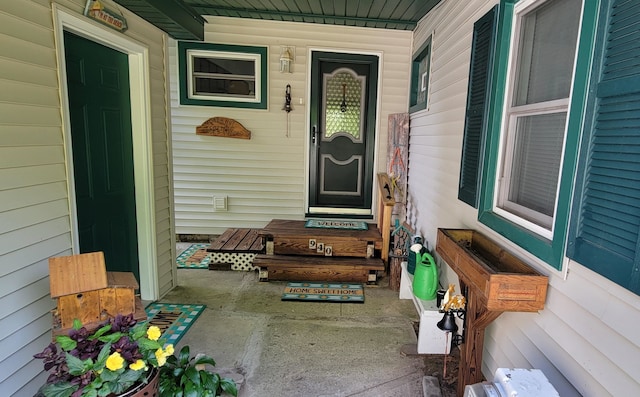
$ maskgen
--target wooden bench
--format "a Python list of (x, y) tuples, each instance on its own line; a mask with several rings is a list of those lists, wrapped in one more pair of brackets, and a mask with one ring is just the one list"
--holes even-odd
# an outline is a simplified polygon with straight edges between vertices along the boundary
[(211, 243), (207, 251), (211, 256), (211, 260), (209, 263), (209, 270), (241, 270), (250, 271), (258, 269), (252, 263), (256, 255), (264, 251), (264, 246), (262, 238), (260, 235), (260, 229), (238, 228), (231, 228), (226, 230), (221, 236)]

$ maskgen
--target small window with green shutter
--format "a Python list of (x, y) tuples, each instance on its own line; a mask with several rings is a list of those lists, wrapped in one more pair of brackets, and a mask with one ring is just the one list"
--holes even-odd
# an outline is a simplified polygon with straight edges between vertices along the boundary
[(585, 122), (579, 165), (567, 254), (572, 259), (635, 293), (640, 295), (640, 133), (640, 41), (629, 38), (628, 32), (637, 32), (640, 21), (640, 2), (628, 2), (604, 1), (601, 6), (597, 41), (598, 45), (591, 80), (595, 86), (589, 98), (590, 119)]
[(414, 55), (412, 65), (410, 100), (410, 107), (409, 112), (412, 113), (427, 108), (430, 69), (431, 47), (431, 38), (430, 36)]
[(471, 57), (467, 100), (460, 176), (458, 198), (462, 201), (476, 208), (478, 207), (478, 195), (480, 179), (482, 168), (482, 155), (487, 127), (486, 119), (489, 107), (489, 98), (494, 51), (495, 46), (497, 5), (475, 23), (472, 38)]

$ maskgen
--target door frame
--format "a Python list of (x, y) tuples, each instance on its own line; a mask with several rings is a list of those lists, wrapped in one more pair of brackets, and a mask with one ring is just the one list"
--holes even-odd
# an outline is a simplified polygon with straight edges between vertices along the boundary
[(155, 211), (153, 183), (153, 165), (152, 146), (149, 71), (149, 59), (148, 48), (115, 31), (109, 30), (79, 14), (68, 10), (54, 3), (52, 7), (54, 16), (55, 36), (60, 86), (64, 144), (70, 213), (72, 248), (74, 255), (79, 253), (79, 237), (71, 138), (71, 130), (68, 95), (63, 31), (72, 32), (89, 40), (124, 53), (128, 55), (131, 98), (131, 114), (133, 146), (136, 220), (138, 235), (138, 247), (141, 300), (155, 300), (159, 298), (159, 288), (157, 268)]
[[(310, 129), (311, 117), (311, 107), (312, 100), (311, 96), (312, 56), (313, 52), (324, 52), (344, 54), (363, 55), (370, 55), (377, 56), (378, 60), (378, 69), (376, 99), (376, 109), (374, 131), (373, 156), (372, 194), (371, 196), (372, 200), (370, 209), (350, 209), (342, 210), (339, 208), (332, 208), (332, 212), (336, 215), (340, 215), (348, 217), (350, 215), (357, 217), (370, 216), (375, 220), (376, 216), (375, 205), (378, 199), (378, 193), (376, 175), (376, 170), (378, 169), (380, 136), (381, 131), (380, 124), (381, 100), (383, 65), (383, 52), (379, 51), (353, 50), (318, 47), (309, 47), (307, 51), (307, 77), (307, 100), (308, 105), (306, 114), (305, 131), (306, 131), (305, 148), (305, 213), (313, 215), (310, 211), (310, 202), (309, 198), (310, 190), (310, 139), (308, 139), (311, 133)], [(318, 213), (318, 215), (326, 215), (324, 214)]]

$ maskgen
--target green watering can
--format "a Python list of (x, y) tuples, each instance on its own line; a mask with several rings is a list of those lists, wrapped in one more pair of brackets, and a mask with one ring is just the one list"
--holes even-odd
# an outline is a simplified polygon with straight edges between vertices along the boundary
[(423, 300), (432, 300), (436, 299), (436, 292), (438, 288), (438, 270), (433, 257), (427, 252), (416, 254), (416, 266), (412, 286), (414, 295)]

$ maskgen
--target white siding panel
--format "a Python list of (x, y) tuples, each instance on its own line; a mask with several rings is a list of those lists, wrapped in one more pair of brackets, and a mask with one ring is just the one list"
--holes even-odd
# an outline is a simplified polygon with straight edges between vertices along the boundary
[[(69, 218), (65, 212), (61, 217), (50, 220), (29, 226), (20, 228), (7, 234), (5, 239), (0, 240), (0, 254), (11, 252), (21, 248), (36, 244), (46, 239), (65, 234), (69, 232)], [(12, 286), (8, 285), (0, 291), (0, 296), (7, 292), (12, 291), (11, 287), (20, 288), (19, 283)], [(0, 280), (0, 285), (2, 285), (2, 280)]]
[[(498, 367), (540, 368), (563, 396), (621, 396), (640, 395), (640, 334), (636, 331), (640, 326), (640, 298), (576, 263), (570, 263), (570, 271), (566, 280), (557, 272), (476, 221), (478, 211), (456, 199), (459, 174), (473, 23), (498, 2), (494, 0), (474, 0), (467, 2), (443, 1), (419, 23), (414, 33), (414, 48), (419, 47), (433, 32), (432, 65), (428, 109), (411, 115), (408, 222), (434, 247), (437, 228), (473, 228), (485, 233), (550, 277), (549, 289), (545, 309), (538, 313), (503, 313), (485, 332), (483, 374), (489, 379)], [(455, 274), (445, 265), (446, 283), (456, 278)]]
[[(205, 26), (205, 41), (224, 44), (266, 46), (268, 51), (268, 110), (254, 110), (201, 106), (184, 106), (179, 104), (177, 60), (177, 43), (170, 41), (170, 91), (171, 95), (176, 229), (177, 233), (218, 235), (230, 227), (263, 227), (273, 218), (302, 219), (305, 213), (306, 169), (308, 130), (307, 125), (308, 109), (309, 50), (343, 52), (378, 53), (382, 56), (379, 113), (376, 129), (378, 144), (376, 170), (386, 170), (386, 154), (388, 114), (405, 112), (407, 108), (411, 53), (411, 32), (320, 25), (316, 24), (249, 20), (245, 19), (212, 17)], [(195, 128), (213, 116), (231, 117), (242, 123), (252, 133), (251, 140), (196, 136)], [(281, 74), (278, 70), (281, 45), (295, 46), (295, 58), (292, 74)], [(214, 212), (212, 203), (213, 196), (228, 196), (228, 212)], [(291, 84), (292, 105), (293, 110), (288, 116), (282, 109), (286, 84)], [(289, 120), (289, 137), (285, 136)]]
[(42, 346), (46, 346), (51, 340), (51, 333), (48, 332), (34, 339), (34, 335), (31, 331), (35, 329), (42, 329), (50, 325), (50, 317), (44, 317), (26, 326), (23, 331), (12, 335), (6, 340), (11, 343), (15, 334), (17, 343), (24, 341), (31, 340), (31, 343), (25, 345), (17, 354), (16, 363), (11, 360), (0, 362), (0, 367), (3, 371), (6, 364), (7, 375), (9, 375), (0, 385), (0, 390), (17, 390), (16, 394), (7, 394), (15, 396), (33, 396), (44, 383), (46, 380), (45, 372), (41, 371), (42, 367), (42, 360), (31, 360), (20, 366), (14, 364), (26, 362), (21, 357), (33, 357), (34, 354), (39, 353), (43, 350)]
[(29, 64), (24, 62), (16, 62), (18, 61), (0, 58), (0, 78), (8, 81), (21, 82), (31, 85), (36, 85), (58, 89), (56, 70), (45, 66)]
[(67, 198), (66, 184), (62, 181), (45, 184), (30, 186), (8, 190), (0, 190), (0, 213), (8, 210), (26, 207), (40, 203), (44, 201), (51, 201)]
[[(34, 145), (38, 146), (43, 145), (51, 146), (56, 145), (62, 145), (62, 136), (60, 133), (60, 128), (55, 126), (42, 126), (20, 125), (0, 125), (0, 136), (2, 136), (2, 141), (0, 141), (0, 147), (8, 145), (14, 147), (19, 146)], [(2, 67), (0, 64), (0, 71)]]
[[(48, 4), (48, 0), (43, 0), (40, 5), (34, 1), (4, 1), (0, 2), (0, 13), (8, 15), (13, 17), (13, 19), (20, 20), (28, 20), (33, 22), (37, 26), (51, 29), (51, 12)], [(46, 7), (42, 5), (46, 3)]]
[(0, 35), (12, 36), (20, 40), (25, 40), (32, 44), (40, 45), (46, 48), (50, 45), (51, 26), (45, 26), (38, 23), (38, 21), (34, 22), (28, 19), (24, 19), (16, 18), (15, 16), (0, 12)]
[(37, 146), (13, 147), (0, 147), (0, 168), (11, 166), (14, 167), (23, 167), (44, 165), (57, 163), (63, 155), (63, 147)]
[[(3, 34), (0, 34), (0, 57), (14, 59), (19, 62), (55, 69), (56, 58), (54, 48), (41, 45), (38, 43), (32, 43), (26, 40)], [(49, 40), (51, 44), (53, 39), (52, 32), (49, 32), (50, 36)]]
[[(49, 331), (41, 332), (51, 327), (52, 317), (49, 313), (49, 315), (44, 315), (28, 324), (19, 332), (13, 334), (6, 339), (7, 342), (17, 346), (28, 345), (32, 340), (36, 343), (34, 351), (31, 355), (41, 352), (51, 341), (51, 332)], [(4, 364), (9, 356), (8, 351), (2, 351), (0, 354), (0, 365)]]
[(7, 233), (9, 231), (43, 223), (43, 219), (52, 218), (57, 218), (68, 215), (68, 204), (66, 200), (58, 200), (35, 205), (28, 207), (6, 212), (0, 214), (0, 233)]
[(47, 107), (35, 105), (25, 105), (4, 103), (0, 110), (0, 118), (5, 124), (34, 125), (50, 125), (46, 123), (53, 122), (59, 126), (61, 124), (59, 108)]
[[(18, 265), (23, 265), (19, 262), (14, 262), (16, 266), (17, 270), (3, 275), (2, 279), (0, 279), (0, 287), (2, 287), (0, 297), (4, 297), (27, 285), (31, 285), (36, 282), (44, 278), (48, 279), (49, 270), (48, 267), (48, 260), (44, 260), (38, 263), (26, 266), (20, 268)], [(7, 308), (8, 310), (12, 308)]]
[(23, 82), (0, 80), (0, 102), (27, 104), (50, 107), (57, 107), (59, 103), (59, 95), (57, 87), (44, 87)]

